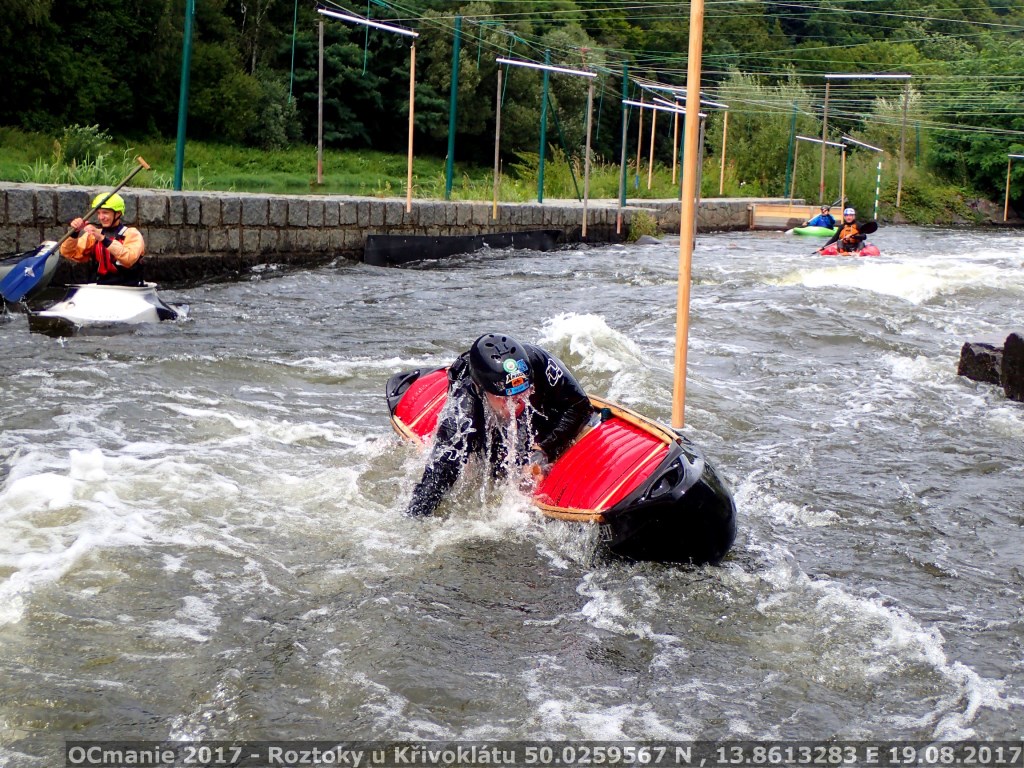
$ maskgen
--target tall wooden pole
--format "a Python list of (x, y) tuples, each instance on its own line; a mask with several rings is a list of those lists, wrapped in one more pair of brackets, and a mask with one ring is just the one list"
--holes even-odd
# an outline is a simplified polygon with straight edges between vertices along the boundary
[(651, 129), (649, 153), (649, 163), (648, 172), (647, 189), (650, 190), (652, 186), (653, 176), (653, 167), (655, 143), (655, 134), (657, 111), (658, 110), (652, 109), (651, 114)]
[(643, 106), (644, 94), (641, 92), (639, 112), (638, 125), (638, 140), (636, 164), (636, 183), (639, 184), (639, 176), (642, 166), (641, 164), (642, 156), (643, 118), (644, 110)]
[(723, 133), (721, 157), (720, 184), (719, 194), (721, 197), (724, 193), (724, 178), (725, 170), (726, 148), (727, 135), (728, 111), (725, 111), (723, 117)]
[(410, 54), (409, 110), (408, 131), (407, 183), (406, 203), (405, 212), (411, 212), (413, 181), (413, 148), (415, 88), (416, 45), (415, 40), (411, 43)]
[(588, 89), (586, 131), (585, 160), (583, 212), (582, 231), (582, 237), (585, 241), (587, 235), (589, 194), (590, 188), (591, 150), (592, 120), (592, 113), (594, 90), (594, 82), (591, 78)]
[(820, 164), (819, 205), (824, 204), (825, 185), (827, 126), (830, 85), (830, 81), (826, 79), (826, 87), (824, 100), (822, 126), (822, 138)]
[(1010, 185), (1011, 175), (1012, 157), (1008, 157), (1008, 163), (1006, 181), (1006, 190), (1004, 206), (1004, 222), (1008, 221), (1008, 214), (1010, 195)]
[(319, 25), (318, 66), (318, 76), (319, 80), (318, 93), (318, 132), (317, 155), (317, 184), (322, 186), (323, 182), (323, 100), (324, 88), (323, 79), (324, 41), (324, 22), (321, 18)]
[(495, 129), (494, 158), (493, 199), (492, 208), (492, 220), (496, 220), (498, 217), (497, 207), (498, 209), (499, 183), (500, 178), (499, 159), (501, 116), (502, 88), (502, 71), (500, 65), (497, 69), (496, 125)]
[(672, 409), (672, 426), (678, 429), (685, 425), (685, 396), (692, 255), (694, 240), (691, 236), (695, 221), (698, 145), (699, 137), (700, 87), (704, 9), (704, 0), (691, 0), (690, 13), (683, 170), (683, 192), (681, 206), (679, 268), (677, 295), (677, 328), (675, 346), (675, 364)]

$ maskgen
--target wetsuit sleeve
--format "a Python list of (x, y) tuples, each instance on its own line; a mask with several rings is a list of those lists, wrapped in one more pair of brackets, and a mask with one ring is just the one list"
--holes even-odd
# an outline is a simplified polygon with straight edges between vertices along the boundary
[(538, 430), (537, 443), (549, 460), (554, 460), (565, 450), (586, 422), (591, 412), (591, 404), (584, 390), (561, 361), (538, 347), (534, 347), (530, 363), (534, 366), (539, 405), (545, 415), (545, 424)]
[(85, 251), (90, 248), (95, 242), (95, 238), (91, 235), (87, 233), (83, 233), (78, 238), (70, 237), (62, 243), (59, 250), (61, 255), (69, 260), (81, 263), (89, 261), (90, 257), (85, 255)]
[(130, 226), (124, 233), (124, 240), (121, 244), (120, 253), (115, 254), (112, 252), (118, 264), (129, 268), (135, 265), (145, 252), (145, 246), (144, 239), (140, 231)]
[(406, 513), (413, 516), (429, 516), (434, 512), (447, 492), (451, 489), (462, 470), (470, 452), (477, 444), (480, 433), (480, 425), (476, 423), (473, 398), (464, 386), (454, 385), (452, 394), (453, 402), (439, 425), (427, 464), (420, 481), (415, 487)]

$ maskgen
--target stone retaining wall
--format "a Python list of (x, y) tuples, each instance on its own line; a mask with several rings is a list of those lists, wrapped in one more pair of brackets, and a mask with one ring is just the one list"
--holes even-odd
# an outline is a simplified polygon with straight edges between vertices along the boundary
[[(469, 235), (538, 229), (562, 229), (569, 242), (580, 240), (582, 205), (575, 201), (551, 201), (544, 203), (506, 203), (499, 205), (497, 221), (491, 219), (491, 204), (475, 202), (413, 201), (411, 212), (406, 212), (404, 200), (334, 196), (281, 196), (238, 193), (192, 192), (133, 189), (121, 191), (126, 203), (125, 221), (138, 225), (147, 242), (147, 277), (167, 283), (230, 275), (264, 262), (310, 264), (341, 257), (360, 260), (367, 235)], [(77, 187), (0, 183), (0, 253), (24, 252), (35, 247), (43, 240), (61, 238), (70, 220), (87, 212), (94, 190)], [(697, 214), (700, 231), (747, 229), (749, 200), (704, 200)], [(663, 232), (679, 232), (679, 203), (674, 201), (640, 201), (624, 210), (623, 235), (628, 234), (630, 221), (642, 209), (654, 216)], [(593, 201), (588, 211), (588, 242), (608, 242), (623, 239), (615, 233), (616, 209), (614, 201)]]

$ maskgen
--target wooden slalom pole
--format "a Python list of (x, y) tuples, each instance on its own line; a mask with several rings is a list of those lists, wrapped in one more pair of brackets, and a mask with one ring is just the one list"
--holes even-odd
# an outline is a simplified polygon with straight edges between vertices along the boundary
[(677, 299), (674, 384), (672, 408), (672, 426), (678, 430), (685, 425), (685, 394), (692, 256), (694, 243), (693, 233), (695, 224), (698, 143), (699, 139), (700, 88), (704, 7), (704, 0), (691, 0), (686, 95), (683, 171), (683, 190), (681, 206), (679, 268)]
[(658, 110), (652, 109), (651, 114), (651, 129), (649, 153), (649, 160), (647, 186), (648, 191), (652, 188), (653, 174), (654, 151), (655, 145), (655, 134), (657, 111)]
[(721, 197), (724, 193), (724, 182), (727, 134), (728, 118), (729, 112), (725, 110), (723, 117), (723, 132), (721, 160), (719, 194)]

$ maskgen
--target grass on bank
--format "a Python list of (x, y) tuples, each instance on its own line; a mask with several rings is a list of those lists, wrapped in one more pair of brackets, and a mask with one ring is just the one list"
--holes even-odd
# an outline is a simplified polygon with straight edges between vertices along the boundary
[[(188, 190), (227, 191), (279, 194), (336, 194), (404, 198), (407, 172), (405, 155), (328, 149), (324, 151), (324, 184), (316, 185), (316, 148), (303, 146), (271, 151), (195, 141), (187, 142), (182, 186)], [(0, 181), (114, 186), (131, 170), (136, 154), (146, 158), (153, 172), (138, 175), (131, 185), (168, 189), (172, 187), (175, 153), (175, 141), (165, 139), (125, 145), (111, 140), (94, 126), (71, 126), (57, 137), (0, 126)], [(968, 203), (969, 192), (941, 181), (921, 167), (909, 167), (904, 177), (900, 217), (913, 224), (937, 224), (980, 220)], [(738, 178), (735, 167), (727, 162), (722, 174), (718, 157), (705, 158), (701, 188), (701, 197), (784, 197), (785, 189), (766, 189)], [(504, 160), (499, 199), (504, 202), (525, 202), (537, 199), (538, 153), (519, 153)], [(583, 191), (583, 162), (554, 148), (545, 165), (544, 199), (576, 199)], [(672, 169), (656, 163), (652, 174), (644, 161), (638, 174), (634, 157), (627, 168), (627, 200), (679, 198), (679, 186), (672, 179)], [(873, 207), (876, 171), (873, 158), (853, 156), (847, 166), (846, 197), (868, 218)], [(451, 196), (453, 200), (491, 201), (493, 192), (493, 168), (456, 163)], [(416, 156), (413, 168), (413, 196), (417, 199), (443, 199), (445, 190), (445, 159)], [(618, 199), (619, 164), (597, 156), (592, 164), (590, 190), (591, 199)], [(795, 197), (817, 200), (818, 164), (806, 160), (796, 170)], [(890, 166), (884, 174), (880, 218), (891, 219), (895, 213), (896, 175)], [(829, 165), (826, 183), (830, 198), (839, 197), (839, 163)]]

